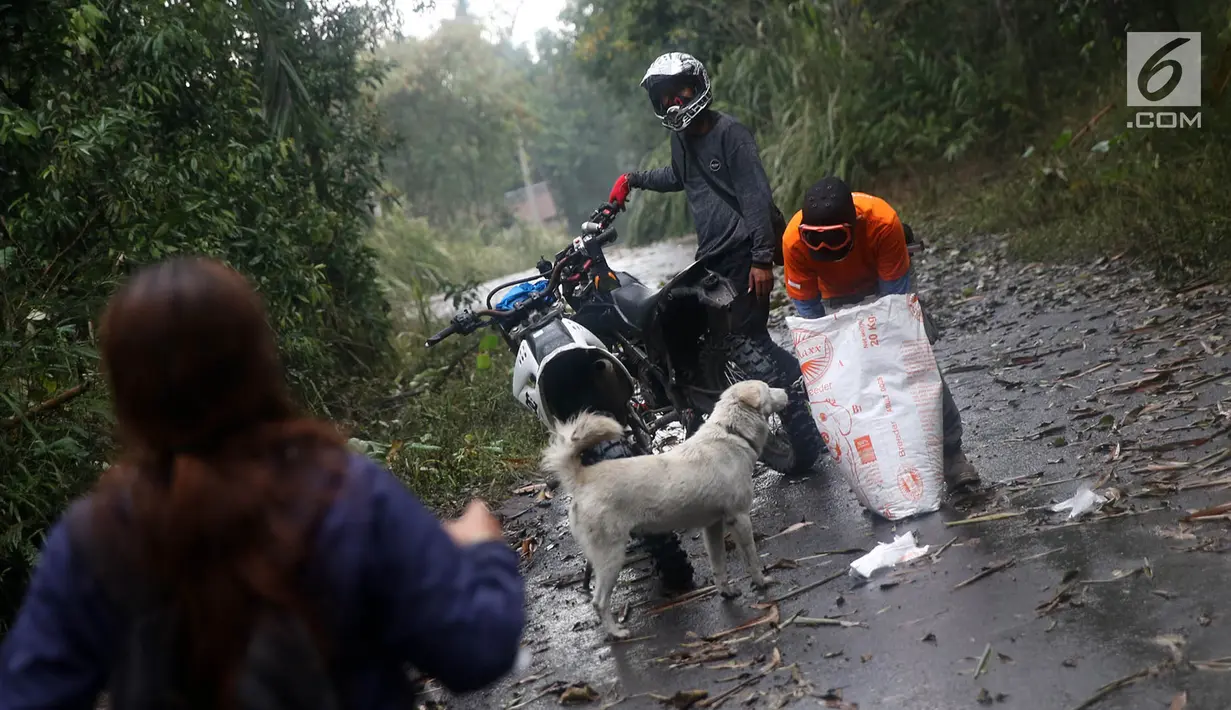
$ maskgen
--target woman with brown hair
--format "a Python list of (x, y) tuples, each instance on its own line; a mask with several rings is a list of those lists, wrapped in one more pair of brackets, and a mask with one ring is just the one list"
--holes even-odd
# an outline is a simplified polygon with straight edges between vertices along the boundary
[[(113, 297), (105, 310), (100, 329), (103, 370), (110, 386), (122, 452), (91, 495), (77, 502), (50, 531), (19, 614), (0, 651), (0, 708), (92, 708), (99, 691), (109, 690), (115, 707), (185, 694), (200, 708), (241, 708), (253, 705), (256, 658), (300, 665), (279, 671), (298, 683), (303, 707), (327, 704), (350, 708), (408, 707), (407, 663), (458, 693), (485, 687), (513, 668), (524, 624), (524, 591), (516, 554), (504, 543), (500, 525), (481, 503), (474, 500), (461, 518), (441, 524), (393, 475), (364, 457), (346, 452), (343, 438), (328, 423), (302, 418), (291, 404), (262, 300), (242, 275), (214, 260), (182, 257), (145, 268)], [(325, 680), (311, 686), (313, 667)]]

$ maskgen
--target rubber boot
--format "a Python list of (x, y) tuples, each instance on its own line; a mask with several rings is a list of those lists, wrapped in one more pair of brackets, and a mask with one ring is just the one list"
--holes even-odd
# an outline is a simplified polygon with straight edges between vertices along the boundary
[(809, 407), (806, 393), (800, 385), (793, 385), (788, 390), (789, 404), (779, 415), (795, 452), (795, 465), (792, 470), (784, 473), (793, 476), (808, 475), (819, 468), (820, 459), (827, 451)]

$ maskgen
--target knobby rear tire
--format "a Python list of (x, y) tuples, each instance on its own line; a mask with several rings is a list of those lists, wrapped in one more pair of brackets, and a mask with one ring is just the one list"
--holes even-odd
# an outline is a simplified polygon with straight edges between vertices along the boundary
[[(701, 361), (705, 374), (706, 386), (712, 389), (724, 390), (738, 380), (760, 380), (769, 383), (777, 380), (777, 369), (772, 359), (759, 348), (750, 338), (740, 335), (729, 335), (719, 344), (708, 343), (703, 349)], [(771, 469), (785, 473), (792, 470), (796, 462), (795, 451), (789, 434), (784, 425), (772, 431), (759, 460)], [(728, 371), (729, 364), (738, 369), (739, 378), (733, 378)]]

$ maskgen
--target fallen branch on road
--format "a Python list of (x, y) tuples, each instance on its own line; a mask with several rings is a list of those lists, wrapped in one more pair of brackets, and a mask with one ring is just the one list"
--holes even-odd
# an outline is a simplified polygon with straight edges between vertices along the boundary
[(988, 567), (970, 578), (961, 582), (954, 586), (953, 590), (955, 591), (972, 584), (1003, 570), (1013, 566), (1016, 562), (1016, 558), (1011, 558), (1005, 562)]
[(775, 646), (770, 661), (757, 674), (716, 696), (702, 700), (698, 703), (698, 707), (717, 707), (738, 692), (760, 681), (774, 671), (781, 663), (781, 653)]
[(847, 571), (843, 570), (816, 582), (804, 586), (773, 599), (771, 603), (775, 605), (828, 583), (839, 578), (847, 575)]
[(854, 622), (824, 617), (808, 617), (800, 616), (798, 617), (792, 617), (795, 619), (794, 624), (802, 626), (836, 626), (844, 628), (853, 628), (858, 627), (867, 628), (867, 624), (863, 622)]
[(1181, 522), (1193, 522), (1219, 518), (1231, 512), (1231, 501), (1194, 512), (1181, 518)]
[(761, 617), (735, 627), (704, 637), (706, 641), (712, 642), (733, 634), (768, 623), (772, 623), (776, 624), (780, 619), (779, 610), (776, 603), (770, 606), (768, 612)]
[(1103, 584), (1118, 582), (1130, 578), (1139, 574), (1145, 574), (1148, 578), (1153, 578), (1153, 571), (1149, 564), (1148, 560), (1144, 560), (1142, 565), (1125, 572), (1115, 575), (1110, 579), (1092, 580), (1084, 580), (1079, 583), (1084, 585)]
[(1026, 513), (1020, 511), (1018, 512), (1012, 512), (996, 513), (972, 517), (961, 520), (953, 521), (947, 521), (943, 524), (947, 527), (997, 521), (1021, 516)]

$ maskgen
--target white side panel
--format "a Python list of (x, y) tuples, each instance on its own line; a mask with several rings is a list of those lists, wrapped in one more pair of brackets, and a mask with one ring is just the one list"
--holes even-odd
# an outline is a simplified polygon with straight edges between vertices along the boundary
[(535, 359), (528, 342), (522, 341), (519, 346), (513, 369), (512, 384), (512, 395), (519, 404), (533, 413), (546, 426), (550, 428), (551, 424), (542, 405), (537, 387), (540, 365)]

